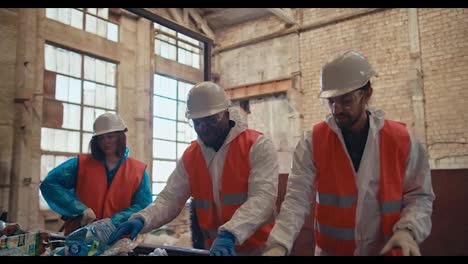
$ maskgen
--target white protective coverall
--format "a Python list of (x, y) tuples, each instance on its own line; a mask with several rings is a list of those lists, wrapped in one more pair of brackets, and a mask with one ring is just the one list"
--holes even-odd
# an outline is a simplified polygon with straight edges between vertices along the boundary
[[(356, 225), (355, 229), (356, 245), (354, 255), (378, 255), (385, 244), (381, 228), (381, 217), (378, 200), (380, 175), (379, 132), (384, 123), (384, 111), (371, 109), (369, 117), (369, 129), (368, 136), (358, 172), (355, 172), (358, 195), (356, 214)], [(274, 227), (267, 242), (267, 247), (283, 246), (287, 250), (286, 254), (289, 255), (294, 242), (303, 225), (305, 216), (309, 213), (310, 203), (315, 197), (315, 189), (312, 183), (315, 181), (316, 169), (313, 159), (312, 130), (306, 132), (297, 144), (293, 158), (292, 169), (288, 179), (287, 192)], [(410, 151), (403, 183), (403, 196), (401, 218), (395, 225), (393, 229), (406, 228), (410, 229), (417, 243), (421, 243), (430, 234), (431, 226), (432, 203), (435, 198), (432, 188), (430, 169), (425, 151), (422, 145), (410, 133)], [(325, 121), (338, 136), (345, 150), (346, 148), (341, 131), (330, 114)], [(316, 246), (314, 255), (331, 255), (323, 250)], [(351, 167), (354, 168), (349, 155), (346, 151)]]
[[(247, 239), (261, 226), (274, 218), (276, 214), (276, 204), (279, 172), (276, 148), (271, 140), (265, 135), (260, 135), (250, 150), (250, 172), (248, 190), (248, 200), (235, 212), (230, 220), (220, 227), (218, 231), (227, 230), (236, 236), (236, 244), (241, 244)], [(175, 170), (171, 174), (165, 187), (154, 202), (139, 212), (132, 215), (129, 220), (139, 216), (144, 217), (144, 226), (140, 233), (146, 233), (169, 222), (178, 216), (191, 194), (189, 178), (181, 158), (177, 163)], [(212, 179), (213, 193), (217, 212), (221, 212), (219, 191), (224, 163), (231, 142), (243, 131), (247, 129), (247, 125), (235, 108), (230, 108), (230, 119), (237, 123), (231, 129), (221, 148), (216, 152), (211, 148), (205, 146), (202, 141), (198, 138), (200, 146)], [(237, 252), (240, 256), (243, 252)]]

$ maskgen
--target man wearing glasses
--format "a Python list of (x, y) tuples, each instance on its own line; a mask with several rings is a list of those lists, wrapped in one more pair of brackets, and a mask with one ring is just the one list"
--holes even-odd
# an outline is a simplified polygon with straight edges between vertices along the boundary
[(293, 158), (293, 163), (287, 186), (287, 192), (274, 226), (267, 243), (267, 249), (263, 255), (268, 256), (277, 256), (288, 255), (309, 211), (311, 201), (315, 198), (314, 215), (315, 255), (420, 255), (418, 244), (430, 235), (432, 207), (434, 196), (432, 188), (430, 170), (425, 150), (415, 137), (410, 134), (405, 124), (385, 119), (383, 111), (368, 108), (367, 106), (373, 92), (370, 80), (376, 74), (365, 57), (355, 51), (348, 51), (335, 56), (323, 66), (321, 73), (320, 99), (328, 106), (331, 113), (324, 122), (314, 125), (311, 131), (306, 132), (297, 145)]
[(133, 215), (111, 235), (110, 243), (127, 234), (133, 239), (139, 232), (148, 232), (173, 220), (180, 212), (188, 198), (192, 196), (192, 201), (204, 239), (204, 244), (210, 251), (210, 255), (221, 256), (261, 254), (273, 224), (277, 195), (278, 173), (277, 153), (273, 142), (261, 133), (247, 128), (246, 122), (234, 117), (235, 111), (230, 108), (230, 102), (224, 90), (213, 82), (201, 82), (191, 89), (188, 95), (186, 115), (198, 135), (198, 140), (192, 142), (178, 162), (164, 189), (153, 203), (143, 210)]

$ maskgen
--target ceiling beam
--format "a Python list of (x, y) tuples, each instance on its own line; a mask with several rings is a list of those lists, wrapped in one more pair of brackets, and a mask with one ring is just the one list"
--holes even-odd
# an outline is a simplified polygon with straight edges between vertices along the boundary
[(184, 24), (183, 18), (182, 15), (178, 9), (179, 8), (167, 8), (168, 11), (171, 16), (175, 21), (176, 22), (180, 24)]
[(267, 8), (268, 11), (272, 13), (276, 16), (282, 20), (288, 25), (292, 25), (296, 24), (291, 8)]
[(206, 20), (200, 15), (198, 11), (192, 8), (188, 8), (188, 12), (189, 14), (193, 19), (196, 23), (198, 28), (204, 32), (207, 36), (214, 40), (215, 39), (215, 35), (213, 31), (208, 25)]
[(183, 16), (183, 20), (186, 25), (189, 25), (189, 18), (188, 9), (186, 8), (182, 8), (183, 15), (181, 16)]

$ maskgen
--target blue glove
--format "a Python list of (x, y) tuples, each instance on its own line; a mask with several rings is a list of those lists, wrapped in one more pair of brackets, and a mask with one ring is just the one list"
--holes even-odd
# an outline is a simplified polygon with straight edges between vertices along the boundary
[(236, 238), (233, 234), (227, 231), (221, 231), (213, 243), (210, 250), (210, 256), (234, 256), (236, 255), (234, 246)]
[(130, 239), (134, 239), (138, 234), (140, 232), (144, 225), (144, 220), (141, 218), (137, 217), (137, 218), (127, 221), (126, 221), (120, 225), (119, 226), (110, 236), (108, 242), (109, 245), (113, 244), (116, 240), (118, 240), (123, 236), (130, 235)]

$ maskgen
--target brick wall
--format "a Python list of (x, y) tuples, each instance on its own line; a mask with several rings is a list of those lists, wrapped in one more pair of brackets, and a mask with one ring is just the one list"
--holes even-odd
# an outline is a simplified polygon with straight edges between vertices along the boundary
[[(302, 86), (304, 90), (303, 112), (304, 116), (303, 129), (310, 129), (312, 124), (323, 120), (328, 111), (321, 103), (318, 98), (320, 69), (329, 57), (341, 51), (352, 49), (362, 52), (381, 76), (373, 80), (374, 93), (369, 105), (381, 108), (386, 112), (388, 118), (400, 120), (409, 124), (413, 123), (412, 108), (410, 98), (410, 91), (407, 85), (407, 72), (409, 68), (407, 16), (406, 9), (392, 9), (371, 14), (315, 29), (302, 33), (300, 37), (301, 51), (301, 68), (303, 79)], [(313, 10), (309, 10), (309, 16), (314, 17)], [(321, 16), (324, 11), (318, 10), (318, 15)]]
[[(301, 32), (299, 39), (300, 45), (300, 62), (302, 98), (303, 130), (309, 130), (312, 124), (323, 120), (328, 110), (317, 97), (319, 92), (319, 76), (321, 67), (329, 57), (341, 51), (355, 49), (366, 55), (380, 76), (372, 80), (374, 93), (369, 106), (383, 109), (386, 113), (386, 117), (407, 123), (410, 129), (415, 132), (415, 116), (412, 100), (410, 46), (408, 16), (408, 8), (386, 9), (344, 19), (343, 18), (371, 10), (367, 8), (303, 8), (295, 10), (296, 18), (302, 26), (326, 23), (310, 30)], [(425, 112), (426, 140), (432, 168), (466, 168), (468, 164), (468, 116), (463, 110), (464, 102), (468, 97), (466, 86), (468, 82), (468, 10), (462, 9), (419, 8), (418, 13), (420, 51), (423, 82), (422, 86), (425, 96)], [(264, 80), (290, 74), (294, 50), (294, 45), (288, 45), (294, 35), (288, 35), (222, 52), (215, 56), (218, 61), (221, 83), (225, 88)], [(284, 29), (279, 19), (270, 16), (217, 32), (218, 43), (223, 47), (269, 34)], [(334, 18), (340, 21), (330, 23)]]
[(468, 9), (430, 9), (419, 9), (419, 20), (424, 88), (426, 103), (425, 108), (427, 127), (427, 143), (433, 168), (468, 168), (468, 116), (465, 103), (468, 99)]

